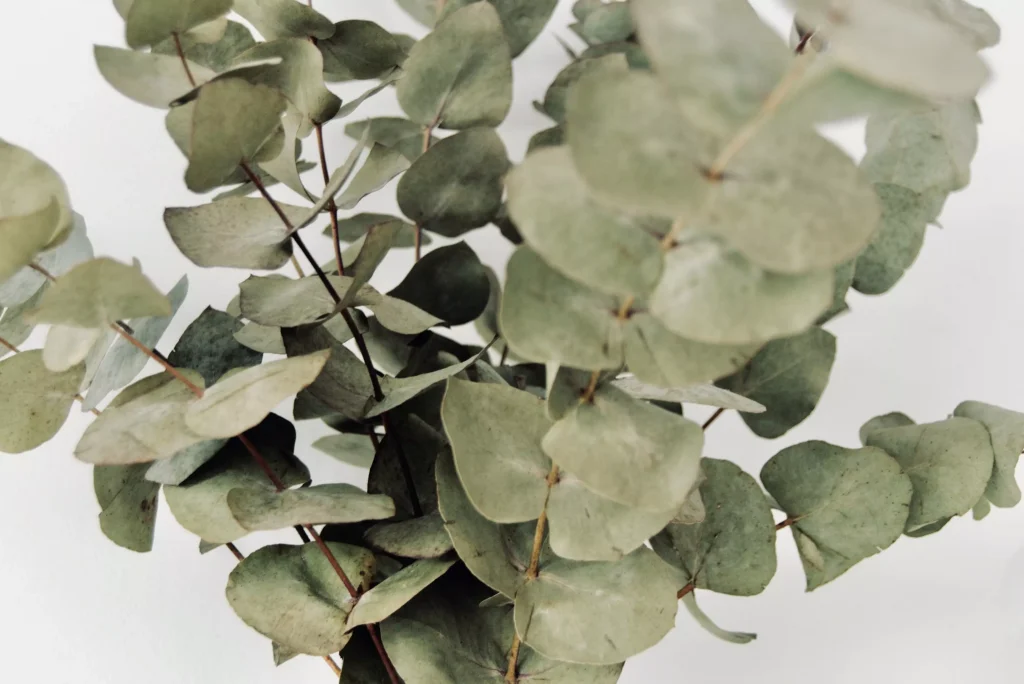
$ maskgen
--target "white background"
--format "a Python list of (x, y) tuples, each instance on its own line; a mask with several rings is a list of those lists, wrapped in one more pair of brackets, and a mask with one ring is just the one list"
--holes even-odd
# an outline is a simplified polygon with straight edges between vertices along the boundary
[[(305, 657), (274, 669), (267, 641), (238, 621), (223, 598), (223, 583), (234, 562), (225, 550), (200, 557), (195, 542), (164, 509), (158, 517), (156, 548), (146, 556), (116, 548), (99, 533), (89, 467), (74, 460), (71, 449), (88, 420), (76, 410), (61, 436), (33, 453), (0, 457), (0, 631), (3, 659), (1, 681), (90, 684), (276, 684), (332, 681), (323, 662)], [(765, 684), (894, 682), (940, 684), (1022, 682), (1019, 650), (1024, 640), (1024, 509), (997, 510), (983, 522), (955, 519), (939, 535), (919, 540), (906, 538), (813, 594), (804, 594), (802, 573), (789, 533), (779, 534), (779, 574), (763, 596), (734, 598), (702, 593), (702, 606), (724, 627), (760, 633), (758, 641), (743, 647), (716, 641), (681, 612), (675, 632), (629, 664), (622, 681), (631, 684), (759, 682)], [(858, 425), (875, 414), (901, 409), (920, 422), (942, 419), (960, 400), (977, 399), (1024, 411), (1024, 360), (1019, 339), (1024, 326), (1024, 282), (1018, 276), (1024, 240), (1017, 224), (1024, 207), (1019, 176), (1024, 153), (1024, 97), (1017, 74), (1024, 65), (1024, 6), (1016, 0), (979, 0), (1004, 26), (1004, 43), (987, 54), (997, 78), (980, 99), (985, 119), (972, 187), (949, 200), (940, 228), (931, 228), (921, 257), (892, 293), (878, 298), (851, 297), (853, 311), (830, 326), (840, 339), (831, 384), (812, 418), (777, 442), (754, 438), (735, 415), (727, 415), (710, 430), (707, 455), (734, 460), (754, 474), (778, 448), (816, 437), (855, 447)], [(99, 77), (91, 55), (92, 44), (123, 45), (123, 24), (108, 0), (1, 0), (0, 5), (0, 136), (31, 149), (58, 169), (70, 187), (76, 209), (87, 217), (96, 251), (124, 260), (139, 257), (149, 275), (165, 290), (187, 269), (193, 289), (161, 348), (166, 353), (177, 335), (209, 303), (224, 307), (245, 273), (197, 270), (175, 251), (160, 222), (164, 206), (197, 204), (182, 186), (183, 160), (163, 132), (162, 112), (129, 102)], [(516, 62), (516, 108), (502, 130), (514, 159), (520, 159), (530, 134), (549, 124), (529, 106), (566, 60), (552, 33), (568, 37), (568, 3), (563, 3), (553, 27)], [(332, 18), (371, 18), (396, 31), (418, 34), (421, 30), (388, 0), (317, 0), (317, 8)], [(303, 426), (298, 451), (321, 481), (343, 478), (359, 482), (360, 475), (308, 448), (323, 427)], [(501, 267), (509, 249), (492, 227), (468, 237), (486, 261)], [(336, 124), (328, 133), (328, 158), (339, 165), (351, 145)], [(409, 265), (405, 256), (389, 261), (379, 282), (393, 285)], [(397, 111), (391, 92), (361, 109), (360, 116)], [(859, 132), (847, 128), (838, 133), (854, 155), (860, 151)], [(390, 198), (376, 198), (360, 210), (394, 210)], [(253, 537), (238, 544), (247, 552), (268, 539)], [(328, 241), (311, 235), (309, 239), (326, 258)], [(771, 18), (784, 27), (784, 15), (769, 7)], [(341, 89), (346, 97), (362, 87)]]

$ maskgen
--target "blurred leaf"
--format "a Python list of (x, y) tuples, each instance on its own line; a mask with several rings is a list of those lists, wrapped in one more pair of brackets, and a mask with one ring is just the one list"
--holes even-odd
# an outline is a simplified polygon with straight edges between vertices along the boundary
[(334, 24), (320, 13), (302, 3), (291, 0), (234, 0), (234, 10), (253, 25), (267, 41), (288, 37), (303, 38), (329, 39), (334, 33)]
[[(140, 52), (118, 48), (96, 45), (94, 49), (94, 56), (101, 75), (116, 90), (133, 101), (155, 108), (168, 109), (174, 101), (191, 91), (195, 87), (189, 79), (180, 60), (176, 55)], [(189, 62), (189, 70), (197, 84), (203, 84), (215, 76), (214, 72), (201, 65)]]
[[(496, 9), (504, 31), (512, 58), (517, 57), (540, 35), (558, 4), (558, 0), (486, 0)], [(461, 8), (471, 4), (478, 0), (448, 0), (436, 5), (440, 8), (436, 22), (441, 22)]]
[(22, 453), (33, 449), (50, 440), (62, 427), (69, 413), (78, 390), (78, 386), (85, 371), (84, 366), (77, 366), (62, 373), (52, 373), (44, 366), (41, 351), (25, 351), (0, 362), (0, 415), (4, 416), (0, 424), (0, 451), (7, 453)]
[(176, 34), (182, 34), (205, 23), (210, 22), (227, 14), (232, 8), (233, 0), (185, 0), (177, 2), (168, 2), (164, 0), (133, 0), (126, 18), (126, 37), (129, 48), (138, 49), (154, 45)]

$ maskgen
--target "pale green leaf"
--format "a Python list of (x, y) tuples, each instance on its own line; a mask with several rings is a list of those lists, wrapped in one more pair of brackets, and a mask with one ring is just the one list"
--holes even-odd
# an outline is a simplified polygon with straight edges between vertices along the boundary
[(328, 39), (333, 35), (335, 28), (333, 23), (321, 14), (305, 4), (294, 0), (234, 0), (234, 10), (253, 25), (265, 39), (269, 41), (286, 37)]
[(413, 46), (403, 67), (404, 73), (396, 88), (399, 103), (410, 119), (422, 125), (455, 129), (499, 125), (508, 113), (512, 100), (512, 71), (509, 47), (504, 35), (498, 13), (490, 3), (478, 2), (456, 11), (427, 36)]
[(663, 388), (646, 384), (634, 376), (618, 377), (612, 384), (633, 397), (650, 401), (657, 401), (677, 403), (692, 403), (750, 413), (763, 413), (766, 409), (762, 404), (714, 385), (694, 385), (672, 388)]
[(985, 492), (986, 499), (997, 507), (1012, 507), (1021, 501), (1021, 492), (1014, 476), (1020, 454), (1024, 449), (1024, 414), (977, 401), (967, 401), (958, 405), (954, 411), (954, 415), (976, 420), (984, 425), (989, 433), (994, 453), (994, 468)]
[(719, 386), (763, 404), (767, 409), (764, 413), (742, 413), (743, 420), (754, 433), (765, 438), (780, 437), (808, 417), (816, 406), (827, 384), (836, 353), (836, 338), (822, 328), (813, 328), (797, 336), (772, 341), (765, 345), (743, 370), (718, 382)]
[(233, 337), (240, 344), (252, 350), (263, 353), (286, 354), (280, 327), (267, 326), (251, 322), (244, 325), (241, 329), (234, 333)]
[[(528, 45), (540, 35), (558, 4), (558, 0), (487, 0), (496, 10), (501, 21), (512, 58), (516, 57), (525, 50)], [(442, 2), (435, 0), (418, 0), (422, 2), (433, 2), (438, 8), (437, 22), (444, 21), (450, 14), (478, 0), (449, 0)], [(434, 25), (432, 20), (428, 25)]]
[(147, 552), (152, 549), (160, 486), (145, 479), (148, 464), (120, 466), (96, 466), (93, 471), (94, 490), (101, 509), (99, 516), (100, 527), (105, 536), (119, 546), (137, 552)]
[[(191, 91), (195, 87), (188, 77), (179, 58), (175, 55), (140, 52), (112, 47), (96, 45), (94, 49), (94, 56), (101, 75), (113, 88), (126, 97), (141, 104), (162, 109), (168, 109), (172, 102)], [(214, 72), (201, 65), (189, 62), (189, 70), (197, 84), (203, 84), (215, 76)]]
[(358, 602), (349, 614), (347, 623), (350, 628), (363, 625), (383, 622), (444, 574), (454, 564), (454, 560), (424, 559), (407, 566), (361, 596)]
[(202, 466), (220, 452), (227, 442), (226, 438), (201, 441), (180, 451), (169, 458), (150, 463), (144, 477), (151, 482), (167, 485), (180, 485), (198, 470)]
[(81, 363), (89, 356), (92, 349), (104, 340), (104, 330), (100, 328), (84, 328), (61, 325), (52, 325), (48, 331), (43, 350), (43, 360), (46, 368), (52, 372), (63, 372)]
[(944, 194), (932, 192), (922, 194), (892, 183), (876, 183), (875, 188), (882, 210), (879, 231), (855, 261), (853, 287), (864, 294), (882, 294), (894, 286), (916, 259), (923, 244), (928, 223), (935, 219), (944, 199)]
[[(328, 655), (341, 649), (348, 642), (345, 621), (355, 602), (324, 555), (316, 545), (291, 546), (278, 544), (264, 547), (251, 554), (230, 573), (226, 593), (228, 602), (239, 617), (252, 628), (288, 649), (313, 655)], [(368, 587), (376, 563), (373, 554), (367, 550), (344, 544), (327, 542), (327, 547), (355, 586)]]
[(61, 428), (69, 413), (85, 371), (84, 366), (78, 366), (62, 373), (51, 373), (44, 365), (41, 351), (27, 351), (15, 355), (0, 362), (0, 415), (4, 416), (0, 424), (0, 452), (11, 453), (21, 453), (32, 450), (51, 439)]
[(393, 502), (386, 496), (368, 494), (353, 485), (340, 483), (275, 492), (271, 486), (238, 488), (229, 491), (226, 500), (234, 518), (244, 528), (251, 531), (286, 529), (295, 525), (329, 523), (346, 523), (384, 519), (394, 516), (395, 510)]
[(330, 350), (330, 357), (317, 379), (297, 396), (297, 400), (311, 400), (324, 407), (329, 412), (333, 411), (347, 418), (356, 420), (365, 417), (366, 409), (373, 392), (366, 368), (353, 352), (346, 348), (323, 327), (288, 329), (282, 331), (284, 346), (290, 356), (315, 353), (324, 350)]
[(337, 206), (342, 209), (352, 209), (365, 197), (387, 185), (392, 179), (409, 168), (410, 162), (397, 150), (378, 143), (373, 145), (365, 162), (337, 200)]
[(885, 549), (898, 539), (907, 521), (913, 491), (911, 480), (897, 461), (878, 448), (847, 449), (818, 441), (810, 441), (784, 449), (767, 462), (761, 472), (761, 479), (768, 492), (794, 522), (791, 526), (807, 578), (807, 591), (812, 590), (838, 577), (860, 561)]
[(734, 632), (723, 629), (713, 622), (709, 616), (700, 609), (696, 602), (695, 592), (691, 592), (684, 596), (682, 600), (687, 610), (690, 614), (698, 623), (701, 627), (713, 635), (725, 641), (736, 644), (746, 644), (756, 639), (757, 635), (754, 633)]
[(321, 437), (313, 443), (313, 447), (330, 456), (344, 463), (361, 468), (368, 468), (372, 463), (375, 453), (373, 443), (369, 435), (354, 433), (347, 434), (343, 433)]
[(890, 413), (874, 417), (865, 422), (861, 427), (859, 431), (859, 437), (862, 445), (867, 445), (869, 436), (875, 431), (893, 427), (898, 427), (910, 425), (914, 425), (915, 421), (908, 416), (900, 412), (890, 412)]
[(439, 558), (453, 549), (451, 538), (445, 530), (444, 522), (439, 513), (435, 511), (424, 516), (397, 522), (389, 522), (379, 523), (368, 529), (363, 537), (374, 548), (392, 555), (413, 558)]
[(227, 14), (232, 8), (233, 0), (180, 0), (168, 2), (167, 0), (133, 0), (126, 17), (126, 39), (130, 48), (137, 49), (154, 45), (176, 34), (182, 34), (205, 23), (213, 21)]
[[(37, 255), (34, 262), (52, 275), (59, 277), (78, 264), (93, 258), (93, 247), (87, 235), (87, 229), (83, 216), (74, 213), (73, 227), (65, 240), (55, 247)], [(31, 299), (40, 297), (42, 288), (48, 283), (46, 277), (27, 265), (5, 281), (0, 282), (0, 306), (17, 308), (23, 312), (32, 309), (26, 303)]]
[(31, 214), (0, 217), (0, 281), (4, 281), (18, 273), (22, 268), (32, 263), (35, 259), (47, 246), (60, 223), (62, 210), (55, 197), (45, 207)]
[[(183, 52), (190, 61), (219, 73), (228, 70), (238, 55), (254, 45), (255, 41), (249, 29), (235, 21), (227, 21), (222, 35), (213, 42), (201, 40), (202, 36), (194, 32), (180, 36)], [(152, 47), (152, 52), (177, 56), (177, 47), (172, 38)]]
[(372, 400), (368, 406), (366, 417), (371, 418), (391, 410), (414, 398), (434, 385), (460, 373), (477, 361), (484, 352), (483, 351), (461, 362), (426, 373), (404, 377), (382, 377), (381, 382), (384, 397), (381, 401)]
[[(22, 241), (21, 230), (13, 230), (7, 222), (18, 217), (23, 221), (29, 221), (31, 216), (50, 210), (51, 204), (56, 203), (59, 209), (57, 219), (48, 227), (31, 218), (31, 228), (47, 234), (45, 238), (39, 237), (31, 239), (33, 245), (43, 244), (35, 251), (56, 247), (67, 238), (73, 227), (75, 220), (66, 188), (62, 179), (50, 166), (27, 150), (0, 139), (0, 168), (5, 169), (0, 181), (0, 224), (8, 226), (0, 229), (0, 246), (4, 247), (0, 257), (0, 284), (26, 263), (19, 263), (21, 258), (13, 258), (6, 249), (15, 249), (15, 243), (7, 241), (17, 238)], [(6, 304), (16, 303), (7, 299)]]
[(244, 370), (218, 382), (207, 391), (202, 398), (188, 408), (185, 419), (190, 429), (206, 437), (229, 437), (240, 434), (258, 424), (281, 402), (297, 393), (315, 380), (327, 361), (331, 352), (323, 351), (273, 362)]
[[(346, 135), (357, 140), (366, 139), (368, 144), (378, 143), (398, 150), (411, 161), (415, 161), (424, 152), (424, 132), (422, 126), (410, 120), (397, 117), (379, 117), (361, 121), (353, 122), (346, 125), (345, 130)], [(427, 148), (431, 147), (438, 141), (431, 135)]]

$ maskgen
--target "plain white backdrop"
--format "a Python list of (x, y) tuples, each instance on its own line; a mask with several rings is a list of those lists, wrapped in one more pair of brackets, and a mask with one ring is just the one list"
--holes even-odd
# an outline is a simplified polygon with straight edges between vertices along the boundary
[[(142, 556), (117, 548), (100, 534), (89, 468), (72, 458), (73, 445), (89, 421), (75, 409), (64, 432), (34, 453), (0, 457), (0, 641), (3, 645), (3, 682), (58, 684), (313, 684), (334, 679), (322, 661), (305, 657), (274, 669), (268, 641), (237, 620), (222, 595), (234, 559), (224, 550), (200, 557), (196, 539), (181, 529), (166, 510), (159, 512), (154, 552)], [(973, 683), (1007, 684), (1022, 681), (1021, 647), (1024, 642), (1024, 508), (994, 511), (984, 522), (955, 519), (938, 535), (918, 540), (906, 538), (813, 594), (803, 593), (803, 575), (789, 532), (779, 534), (779, 573), (764, 595), (747, 599), (701, 593), (702, 605), (723, 627), (760, 633), (758, 641), (742, 647), (716, 641), (681, 611), (674, 633), (627, 665), (624, 684), (721, 684), (756, 680), (762, 684)], [(979, 0), (1003, 24), (1003, 44), (987, 53), (996, 77), (980, 98), (985, 120), (971, 188), (950, 198), (938, 228), (930, 228), (922, 256), (892, 293), (877, 298), (851, 297), (852, 312), (831, 324), (840, 344), (830, 386), (810, 420), (772, 443), (752, 436), (735, 415), (726, 415), (709, 431), (707, 455), (734, 460), (753, 474), (780, 448), (812, 438), (856, 447), (858, 427), (872, 415), (900, 409), (920, 422), (942, 419), (963, 399), (977, 399), (1024, 411), (1024, 281), (1018, 276), (1024, 240), (1018, 224), (1024, 209), (1019, 170), (1024, 154), (1024, 94), (1018, 75), (1024, 65), (1024, 6), (1017, 0)], [(167, 353), (185, 325), (209, 303), (224, 307), (246, 273), (198, 270), (176, 252), (161, 223), (162, 208), (201, 203), (182, 184), (184, 161), (163, 132), (162, 113), (123, 99), (100, 78), (92, 59), (92, 44), (123, 45), (123, 24), (108, 0), (1, 0), (0, 5), (0, 137), (29, 148), (57, 168), (69, 186), (76, 209), (86, 216), (97, 252), (125, 260), (138, 256), (150, 278), (166, 290), (187, 270), (192, 291), (160, 348)], [(548, 31), (516, 62), (516, 106), (502, 130), (514, 160), (521, 158), (530, 134), (549, 124), (531, 106), (567, 59), (553, 36), (568, 37), (568, 2), (563, 2)], [(332, 18), (369, 18), (395, 31), (419, 34), (423, 31), (389, 0), (316, 0), (317, 8)], [(344, 479), (362, 484), (365, 476), (309, 448), (325, 427), (303, 424), (298, 449), (319, 481)], [(467, 236), (486, 261), (501, 269), (510, 249), (493, 227)], [(409, 266), (407, 255), (390, 256), (378, 279), (382, 287), (394, 285)], [(327, 133), (329, 159), (339, 165), (352, 144), (335, 124)], [(356, 117), (398, 112), (392, 93), (384, 93), (363, 108)], [(861, 152), (860, 132), (850, 125), (834, 132), (854, 155)], [(394, 211), (393, 190), (371, 200), (361, 210)], [(275, 537), (256, 534), (238, 543), (247, 552)], [(786, 26), (785, 13), (766, 5), (766, 13), (778, 27)], [(319, 254), (329, 254), (327, 239), (309, 236)], [(339, 89), (344, 98), (362, 90), (356, 85)]]

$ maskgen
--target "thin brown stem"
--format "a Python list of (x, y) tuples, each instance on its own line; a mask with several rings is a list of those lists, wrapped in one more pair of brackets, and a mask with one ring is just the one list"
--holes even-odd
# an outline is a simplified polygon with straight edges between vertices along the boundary
[(109, 327), (131, 344), (162, 366), (170, 375), (183, 384), (194, 394), (199, 397), (203, 397), (203, 389), (198, 386), (181, 373), (181, 372), (167, 361), (164, 357), (140, 342), (140, 341), (120, 326), (112, 323)]
[(401, 680), (384, 646), (377, 628), (377, 624), (367, 624), (366, 628), (382, 661), (391, 683), (394, 684), (401, 684)]
[(183, 47), (178, 33), (174, 32), (172, 35), (176, 50), (184, 70), (189, 82), (194, 89), (198, 85), (192, 73), (185, 55)]
[(230, 551), (239, 562), (245, 559), (245, 557), (240, 551), (233, 543), (230, 542), (226, 544), (226, 548)]
[(0, 346), (6, 347), (10, 351), (16, 354), (20, 352), (18, 348), (13, 344), (8, 341), (2, 337), (0, 337)]
[(547, 516), (547, 506), (552, 487), (556, 484), (559, 478), (559, 470), (558, 466), (553, 464), (546, 479), (547, 488), (547, 492), (542, 510), (538, 518), (530, 560), (526, 575), (528, 581), (534, 579), (538, 576), (540, 557), (546, 528)]
[[(341, 251), (338, 218), (338, 209), (333, 197), (328, 204), (333, 246), (335, 258), (339, 275), (345, 275), (343, 259)], [(328, 170), (324, 140), (322, 130), (322, 124), (316, 123), (314, 127), (315, 131), (321, 172), (325, 187), (329, 184), (330, 178)]]
[(597, 390), (601, 372), (599, 371), (593, 371), (588, 384), (581, 396), (580, 403), (588, 403), (592, 401)]
[(332, 552), (312, 525), (303, 525), (315, 543), (325, 556), (329, 563), (352, 597), (357, 598), (360, 593), (352, 583)]
[(798, 521), (798, 518), (788, 517), (775, 525), (775, 530), (781, 530), (794, 524)]
[(686, 585), (678, 591), (677, 596), (677, 600), (681, 599), (693, 591), (695, 587), (692, 582)]
[(301, 278), (305, 277), (305, 273), (301, 266), (301, 265), (294, 253), (290, 258), (290, 262), (299, 277)]
[(702, 430), (706, 430), (725, 412), (725, 408), (718, 408), (708, 419), (702, 426)]

